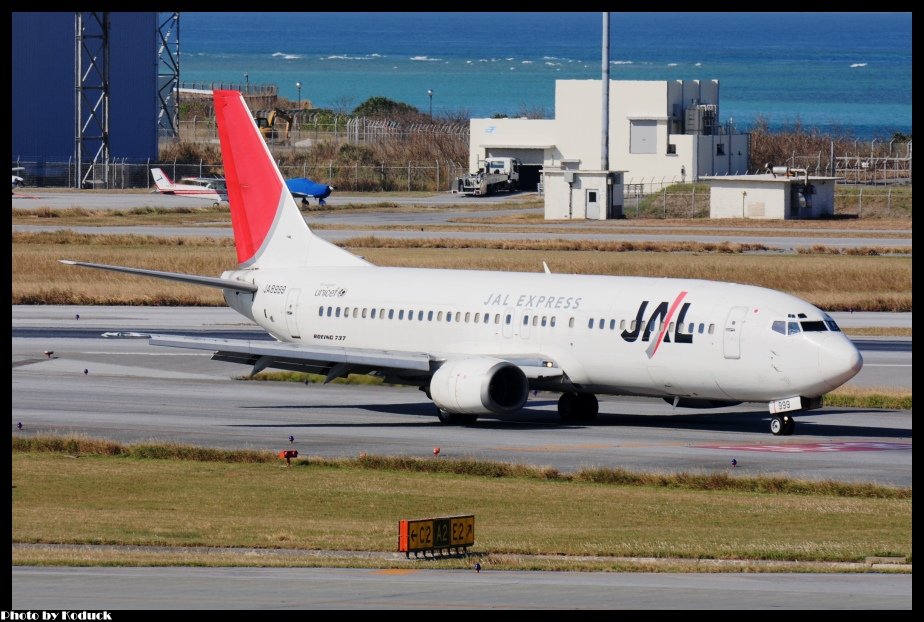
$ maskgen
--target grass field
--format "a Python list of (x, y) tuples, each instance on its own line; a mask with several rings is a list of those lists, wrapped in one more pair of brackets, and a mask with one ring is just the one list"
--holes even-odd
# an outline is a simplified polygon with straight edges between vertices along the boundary
[[(860, 561), (871, 556), (911, 557), (911, 489), (719, 475), (640, 476), (617, 471), (588, 471), (569, 476), (547, 469), (464, 461), (364, 457), (351, 460), (301, 459), (288, 469), (273, 454), (140, 446), (136, 448), (78, 439), (35, 443), (13, 438), (13, 543), (88, 543), (92, 544), (241, 547), (367, 551), (395, 551), (398, 519), (475, 513), (477, 553), (488, 556), (544, 555), (798, 561)], [(115, 550), (108, 562), (97, 559), (91, 563), (120, 563)], [(536, 561), (506, 561), (516, 568)]]
[[(553, 272), (639, 276), (664, 276), (740, 282), (786, 291), (829, 311), (910, 311), (912, 307), (911, 256), (835, 256), (824, 253), (801, 255), (753, 254), (700, 251), (692, 252), (602, 252), (598, 250), (562, 250), (554, 248), (497, 250), (491, 247), (461, 248), (429, 248), (430, 243), (418, 246), (374, 244), (374, 239), (363, 238), (350, 248), (377, 265), (539, 272), (545, 260)], [(204, 288), (64, 266), (56, 261), (61, 258), (216, 276), (237, 263), (230, 239), (166, 237), (123, 235), (93, 235), (59, 232), (55, 233), (14, 233), (12, 237), (12, 304), (82, 304), (223, 305), (219, 292)]]

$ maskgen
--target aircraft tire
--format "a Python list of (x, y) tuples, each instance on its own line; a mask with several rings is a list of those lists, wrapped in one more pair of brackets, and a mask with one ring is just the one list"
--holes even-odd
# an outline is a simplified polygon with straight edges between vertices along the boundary
[(579, 419), (580, 403), (578, 394), (565, 392), (561, 395), (558, 402), (558, 414), (562, 421), (573, 421)]
[(770, 430), (773, 435), (776, 436), (784, 435), (785, 433), (786, 424), (784, 421), (782, 416), (775, 416), (771, 418), (770, 426)]
[(462, 416), (455, 413), (451, 413), (446, 411), (442, 409), (438, 409), (437, 414), (439, 420), (441, 424), (446, 425), (459, 425), (463, 423)]
[(583, 421), (592, 421), (597, 417), (599, 410), (599, 404), (598, 400), (594, 394), (577, 394), (578, 412), (578, 418)]
[(791, 417), (787, 416), (784, 422), (783, 435), (788, 436), (793, 434), (795, 429), (795, 419)]

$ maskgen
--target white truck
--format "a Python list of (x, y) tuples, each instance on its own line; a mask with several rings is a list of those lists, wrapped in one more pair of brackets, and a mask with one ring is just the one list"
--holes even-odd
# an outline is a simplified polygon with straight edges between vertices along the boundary
[(494, 157), (486, 160), (479, 160), (479, 168), (477, 172), (468, 174), (457, 179), (454, 191), (467, 195), (486, 196), (498, 191), (514, 192), (519, 188), (519, 178), (521, 162), (517, 158), (503, 157)]

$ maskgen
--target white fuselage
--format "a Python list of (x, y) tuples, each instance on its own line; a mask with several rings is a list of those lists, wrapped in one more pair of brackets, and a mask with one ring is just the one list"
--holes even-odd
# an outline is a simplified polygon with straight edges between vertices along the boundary
[(516, 355), (554, 361), (574, 385), (595, 393), (744, 401), (767, 401), (792, 396), (816, 397), (832, 390), (857, 373), (863, 361), (854, 346), (818, 308), (787, 294), (753, 286), (697, 280), (360, 266), (226, 271), (224, 277), (252, 282), (260, 288), (256, 294), (226, 292), (227, 303), (281, 341), (299, 344), (427, 352), (437, 357)]

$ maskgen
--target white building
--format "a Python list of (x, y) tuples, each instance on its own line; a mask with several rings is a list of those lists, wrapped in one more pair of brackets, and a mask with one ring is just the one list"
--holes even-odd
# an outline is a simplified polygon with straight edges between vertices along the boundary
[(792, 219), (807, 219), (832, 217), (834, 213), (834, 194), (836, 177), (824, 177), (793, 175), (758, 174), (701, 178), (710, 183), (710, 218)]
[(749, 157), (749, 135), (736, 133), (731, 124), (719, 125), (719, 84), (717, 80), (637, 81), (611, 81), (609, 115), (609, 167), (602, 169), (602, 86), (600, 80), (558, 80), (555, 84), (555, 119), (471, 119), (469, 170), (477, 170), (479, 160), (501, 156), (516, 157), (526, 164), (521, 171), (521, 187), (528, 188), (542, 179), (547, 218), (614, 218), (622, 215), (623, 184), (643, 184), (642, 192), (657, 190), (667, 184), (698, 180), (701, 176), (746, 173)]

